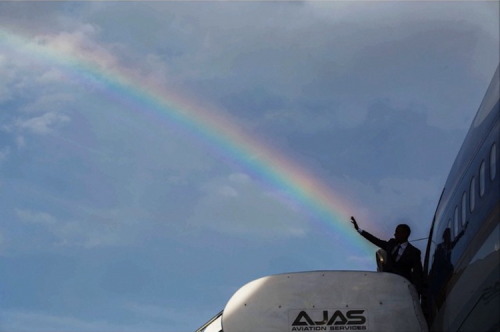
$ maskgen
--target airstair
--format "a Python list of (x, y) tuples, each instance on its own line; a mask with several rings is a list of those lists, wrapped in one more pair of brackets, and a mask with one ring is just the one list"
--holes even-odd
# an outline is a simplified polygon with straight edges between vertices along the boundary
[(255, 280), (241, 287), (229, 300), (223, 311), (222, 311), (195, 332), (283, 332), (306, 331), (427, 331), (427, 325), (420, 306), (419, 297), (413, 285), (403, 277), (391, 273), (354, 271), (315, 271), (273, 275)]

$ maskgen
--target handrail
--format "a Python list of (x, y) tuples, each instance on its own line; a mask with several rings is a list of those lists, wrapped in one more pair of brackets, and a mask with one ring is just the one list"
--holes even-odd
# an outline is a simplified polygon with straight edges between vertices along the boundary
[(201, 326), (201, 327), (194, 331), (197, 332), (202, 332), (211, 324), (221, 316), (222, 316), (223, 312), (223, 310), (218, 313), (212, 318), (207, 322)]

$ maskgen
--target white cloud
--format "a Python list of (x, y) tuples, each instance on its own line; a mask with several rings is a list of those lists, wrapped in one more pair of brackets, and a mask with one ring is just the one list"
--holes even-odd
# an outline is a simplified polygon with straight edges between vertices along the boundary
[(12, 68), (9, 68), (9, 64), (7, 59), (7, 55), (1, 54), (0, 55), (0, 82), (3, 84), (0, 84), (0, 103), (6, 101), (10, 100), (12, 98), (10, 89), (9, 88), (7, 84), (4, 83), (7, 81), (8, 74), (9, 76)]
[(7, 160), (10, 154), (10, 149), (9, 147), (5, 147), (0, 149), (0, 165), (5, 161)]
[(167, 306), (134, 302), (127, 302), (123, 304), (125, 309), (130, 311), (132, 314), (142, 318), (143, 320), (150, 321), (161, 321), (165, 322), (172, 321), (187, 321), (192, 318), (192, 313), (183, 311), (178, 309)]
[[(128, 219), (130, 212), (125, 212), (122, 216), (121, 212), (114, 210), (88, 210), (81, 207), (82, 212), (78, 219), (67, 220), (48, 212), (24, 209), (16, 209), (16, 214), (20, 221), (34, 226), (39, 225), (45, 230), (45, 237), (39, 236), (32, 241), (47, 248), (52, 247), (67, 247), (92, 248), (114, 246), (127, 244), (134, 242), (141, 233), (134, 230), (134, 222)], [(143, 223), (141, 227), (146, 227)]]
[(122, 331), (126, 332), (149, 331), (170, 331), (165, 329), (165, 326), (158, 324), (154, 324), (144, 321), (140, 323), (128, 324), (113, 323), (106, 319), (87, 319), (74, 316), (70, 314), (63, 314), (59, 315), (42, 311), (17, 310), (13, 309), (3, 309), (1, 314), (2, 324), (2, 330), (12, 332), (37, 332), (60, 331), (89, 332), (89, 331), (110, 332)]
[[(482, 80), (487, 82), (498, 62), (498, 3), (497, 10), (479, 9), (469, 3), (401, 3), (397, 2), (379, 3), (308, 2), (298, 5), (270, 7), (279, 10), (279, 15), (257, 11), (250, 4), (248, 16), (231, 15), (232, 8), (221, 7), (216, 20), (210, 15), (210, 22), (203, 14), (193, 25), (186, 9), (180, 8), (178, 22), (189, 26), (191, 33), (205, 36), (202, 41), (194, 38), (185, 48), (191, 50), (172, 59), (179, 80), (195, 83), (218, 82), (209, 86), (225, 87), (211, 93), (220, 94), (220, 100), (237, 100), (231, 104), (235, 113), (240, 106), (244, 111), (267, 114), (266, 124), (273, 120), (291, 123), (292, 130), (306, 130), (312, 132), (336, 125), (352, 127), (361, 124), (367, 113), (367, 109), (374, 101), (386, 100), (402, 109), (415, 105), (428, 114), (432, 124), (446, 129), (466, 127), (470, 118), (456, 115), (458, 111), (472, 113), (479, 103), (466, 91), (467, 81), (481, 73), (488, 72)], [(265, 90), (270, 95), (286, 103), (282, 108), (238, 105), (238, 98), (258, 88)], [(329, 111), (320, 113), (303, 101), (322, 104)], [(306, 17), (320, 19), (313, 25), (307, 22)], [(312, 118), (304, 129), (303, 121), (306, 117)], [(254, 117), (255, 121), (260, 121), (261, 117)]]
[[(2, 231), (0, 229), (0, 256), (3, 253), (6, 246), (5, 236), (4, 236)], [(1, 182), (0, 184), (1, 186)]]
[(69, 122), (70, 118), (66, 115), (58, 112), (48, 112), (43, 115), (23, 120), (19, 119), (17, 120), (16, 125), (19, 129), (24, 130), (37, 134), (47, 134), (53, 132), (55, 127), (59, 127)]
[[(113, 79), (120, 79), (116, 76), (126, 77), (129, 82), (141, 82), (141, 86), (146, 89), (153, 86), (164, 86), (168, 83), (169, 71), (167, 63), (158, 55), (143, 49), (138, 50), (128, 45), (120, 43), (106, 42), (99, 39), (103, 33), (98, 25), (85, 23), (76, 24), (71, 31), (59, 31), (36, 36), (34, 42), (41, 48), (50, 52), (49, 57), (54, 57), (64, 65), (81, 68), (85, 71), (93, 72), (106, 77), (113, 77)], [(50, 80), (67, 75), (53, 69), (43, 75), (39, 80)], [(100, 82), (96, 79), (92, 84), (99, 86)], [(92, 81), (91, 77), (87, 75), (86, 80)]]
[(231, 173), (228, 178), (230, 181), (230, 182), (244, 185), (249, 183), (251, 182), (251, 178), (246, 174), (240, 173)]
[(36, 224), (40, 224), (49, 227), (56, 224), (57, 222), (56, 218), (50, 214), (45, 212), (39, 211), (34, 211), (22, 209), (16, 209), (16, 213), (19, 219), (24, 222), (29, 223)]
[[(38, 114), (46, 112), (50, 110), (52, 112), (61, 112), (65, 110), (70, 104), (75, 102), (76, 97), (72, 94), (67, 92), (58, 92), (57, 90), (62, 87), (58, 84), (54, 88), (55, 91), (52, 91), (45, 94), (42, 94), (32, 101), (23, 106), (20, 110), (24, 113), (38, 113)], [(40, 77), (40, 85), (48, 84), (52, 83), (60, 83), (59, 79), (54, 79), (54, 81), (50, 82), (51, 78), (49, 78), (52, 75), (58, 75), (51, 72), (43, 72), (44, 77)], [(48, 77), (44, 75), (46, 75), (50, 76)]]
[(15, 139), (16, 143), (16, 145), (18, 148), (22, 148), (26, 147), (26, 141), (24, 137), (25, 136), (19, 135), (17, 135)]
[(87, 24), (82, 24), (70, 32), (62, 31), (51, 34), (44, 34), (36, 36), (33, 42), (42, 49), (45, 49), (56, 56), (61, 56), (63, 62), (68, 60), (75, 61), (75, 59), (91, 62), (102, 70), (115, 67), (117, 64), (117, 58), (107, 49), (108, 45), (96, 43), (94, 40), (99, 33), (99, 29), (95, 25)]
[(252, 181), (248, 176), (241, 174), (233, 174), (226, 178), (216, 179), (202, 187), (205, 194), (196, 204), (189, 222), (191, 227), (195, 226), (200, 229), (209, 229), (223, 234), (246, 235), (262, 239), (282, 237), (302, 237), (307, 233), (308, 229), (307, 219), (284, 201), (280, 200), (275, 193), (265, 191), (260, 185)]

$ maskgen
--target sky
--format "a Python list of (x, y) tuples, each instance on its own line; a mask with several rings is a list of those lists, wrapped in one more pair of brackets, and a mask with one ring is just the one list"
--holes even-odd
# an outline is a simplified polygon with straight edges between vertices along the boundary
[[(79, 2), (59, 1), (55, 2), (0, 2), (0, 332), (39, 332), (193, 331), (222, 309), (234, 292), (248, 282), (272, 274), (312, 270), (375, 270), (374, 247), (357, 234), (348, 220), (354, 214), (362, 228), (383, 239), (391, 238), (396, 224), (407, 223), (412, 227), (411, 241), (425, 238), (446, 177), (499, 61), (499, 2), (328, 1), (282, 2)], [(412, 242), (424, 252), (425, 240)]]

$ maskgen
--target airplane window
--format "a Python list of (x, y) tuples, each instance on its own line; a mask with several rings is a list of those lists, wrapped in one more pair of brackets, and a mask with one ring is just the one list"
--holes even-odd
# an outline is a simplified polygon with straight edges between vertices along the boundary
[(462, 227), (465, 227), (466, 221), (466, 216), (467, 210), (466, 212), (467, 201), (467, 197), (466, 192), (464, 192), (462, 198), (462, 207), (461, 205), (462, 211), (462, 217), (461, 219), (462, 223)]
[(454, 233), (453, 235), (454, 229), (454, 228), (452, 224), (452, 220), (451, 217), (448, 221), (447, 228), (449, 230), (450, 234), (451, 241), (454, 237)]
[(479, 176), (479, 193), (480, 197), (482, 197), (484, 196), (485, 188), (485, 161), (483, 160), (480, 167)]
[(490, 154), (490, 180), (494, 180), (496, 176), (496, 143), (494, 143), (491, 149)]
[(459, 232), (459, 219), (458, 206), (455, 207), (454, 218), (454, 234), (458, 234)]
[(476, 185), (476, 181), (475, 177), (473, 177), (470, 184), (470, 211), (473, 212), (475, 208), (475, 197)]

